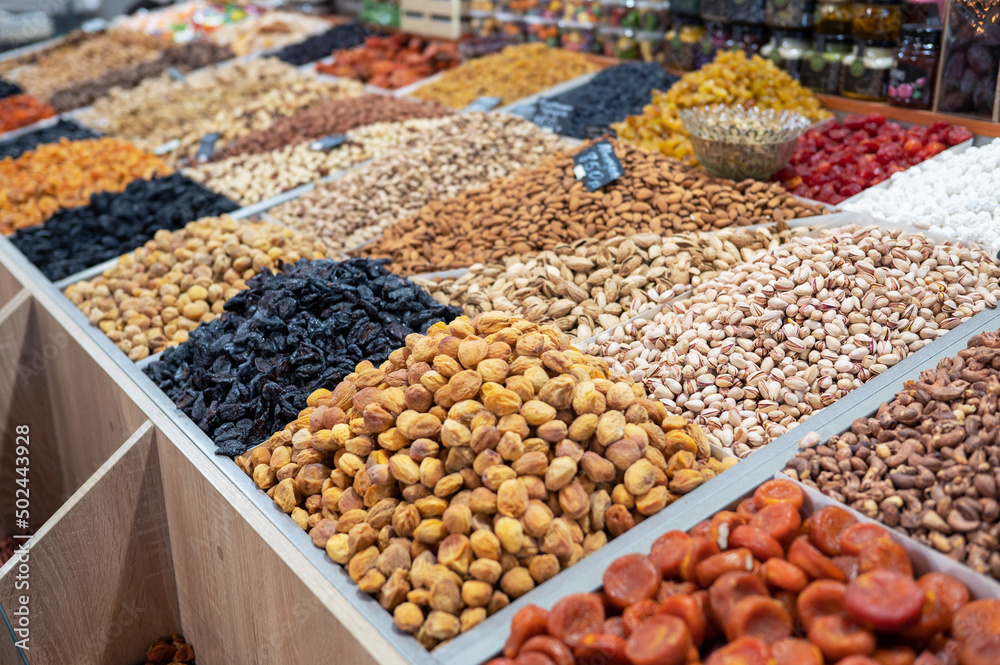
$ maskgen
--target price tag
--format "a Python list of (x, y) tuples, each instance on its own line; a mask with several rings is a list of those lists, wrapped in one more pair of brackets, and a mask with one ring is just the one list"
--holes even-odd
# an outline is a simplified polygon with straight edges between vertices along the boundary
[(312, 142), (309, 146), (311, 150), (318, 151), (326, 151), (344, 144), (348, 139), (347, 135), (331, 135), (321, 139)]
[(574, 112), (574, 107), (564, 103), (542, 98), (536, 102), (535, 111), (531, 121), (540, 127), (548, 129), (558, 134), (562, 134)]
[(621, 177), (625, 171), (621, 163), (617, 157), (610, 142), (606, 140), (601, 140), (579, 152), (574, 157), (574, 173), (577, 179), (583, 181), (588, 191), (593, 192)]
[(154, 155), (161, 156), (170, 152), (171, 152), (179, 147), (180, 143), (179, 139), (175, 138), (157, 147), (153, 151)]
[(196, 160), (199, 162), (206, 162), (212, 155), (214, 151), (215, 145), (221, 136), (220, 132), (211, 132), (203, 137), (196, 154)]
[(600, 138), (606, 136), (617, 137), (617, 132), (611, 127), (596, 125), (588, 125), (583, 128), (584, 139)]
[(184, 75), (178, 70), (173, 66), (167, 68), (166, 72), (172, 80), (179, 82), (183, 82), (185, 79)]
[(465, 112), (478, 111), (487, 112), (497, 107), (501, 102), (503, 98), (499, 97), (484, 96), (478, 98), (465, 107)]

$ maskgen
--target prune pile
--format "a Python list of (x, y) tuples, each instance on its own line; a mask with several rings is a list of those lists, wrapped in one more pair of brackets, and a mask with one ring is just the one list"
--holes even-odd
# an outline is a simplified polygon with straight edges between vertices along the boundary
[(301, 261), (282, 273), (257, 275), (248, 282), (248, 288), (227, 301), (222, 316), (193, 330), (187, 342), (166, 350), (161, 359), (143, 370), (216, 443), (217, 453), (235, 457), (296, 418), (313, 390), (335, 386), (363, 359), (379, 365), (414, 332), (421, 332), (437, 321), (449, 321), (461, 314), (460, 308), (440, 305), (415, 284), (385, 270), (383, 261), (354, 259), (340, 263), (328, 260)]
[(939, 106), (941, 111), (951, 113), (970, 113), (989, 117), (992, 113), (998, 72), (998, 60), (1000, 53), (1000, 6), (988, 10), (992, 16), (983, 21), (970, 21), (965, 9), (958, 6), (951, 14)]
[(600, 72), (587, 84), (555, 97), (554, 100), (575, 107), (562, 134), (578, 138), (587, 138), (591, 128), (606, 128), (612, 123), (621, 121), (630, 115), (641, 113), (644, 106), (650, 103), (654, 90), (666, 91), (679, 78), (665, 72), (661, 64), (655, 63), (625, 63)]
[(23, 90), (17, 85), (0, 78), (0, 98), (4, 98), (23, 93)]
[(0, 159), (7, 157), (16, 158), (25, 152), (35, 149), (39, 145), (58, 142), (62, 137), (72, 141), (99, 138), (101, 134), (89, 128), (69, 120), (59, 120), (55, 125), (39, 129), (17, 137), (11, 140), (0, 142)]
[(144, 245), (160, 229), (175, 230), (198, 218), (215, 216), (238, 209), (238, 205), (226, 197), (208, 190), (183, 175), (175, 174), (165, 178), (132, 181), (122, 193), (99, 193), (92, 195), (89, 205), (61, 210), (42, 225), (18, 231), (10, 240), (50, 279), (55, 281)]
[(372, 34), (371, 30), (358, 23), (350, 23), (336, 26), (325, 32), (308, 38), (301, 42), (283, 48), (275, 55), (281, 60), (293, 65), (300, 66), (323, 58), (336, 51), (356, 47), (363, 43), (367, 37)]

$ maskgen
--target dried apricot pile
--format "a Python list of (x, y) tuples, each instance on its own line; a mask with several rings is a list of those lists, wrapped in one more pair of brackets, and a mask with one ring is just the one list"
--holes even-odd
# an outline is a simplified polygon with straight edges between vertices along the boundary
[(612, 562), (605, 571), (603, 592), (571, 594), (547, 610), (529, 604), (516, 614), (502, 655), (487, 665), (865, 665), (987, 665), (995, 662), (1000, 642), (1000, 599), (970, 601), (969, 589), (954, 576), (934, 571), (915, 578), (908, 552), (880, 525), (859, 522), (843, 508), (828, 505), (806, 517), (802, 510), (805, 497), (799, 486), (789, 480), (770, 480), (732, 511), (722, 511), (686, 532), (670, 531), (654, 542), (649, 555), (628, 554)]
[(755, 55), (748, 59), (743, 51), (721, 51), (713, 61), (700, 69), (686, 74), (666, 91), (657, 93), (641, 115), (631, 116), (613, 126), (620, 138), (652, 151), (659, 151), (670, 157), (693, 160), (692, 148), (685, 128), (678, 114), (678, 110), (713, 104), (748, 104), (767, 109), (790, 110), (816, 120), (828, 117), (830, 113), (822, 109), (816, 97), (796, 80), (767, 60)]
[(374, 36), (368, 38), (362, 46), (334, 53), (335, 61), (330, 64), (317, 64), (317, 72), (357, 79), (375, 86), (388, 89), (401, 88), (441, 71), (457, 66), (460, 61), (457, 43), (429, 40), (401, 33), (388, 37)]
[(18, 94), (0, 99), (0, 132), (6, 132), (26, 126), (55, 115), (55, 110), (48, 104), (39, 100), (30, 94)]
[(0, 232), (7, 236), (18, 229), (39, 224), (60, 209), (88, 204), (91, 195), (98, 192), (122, 192), (129, 183), (138, 178), (146, 179), (171, 174), (171, 169), (158, 158), (121, 139), (102, 138), (72, 142), (62, 139), (59, 143), (45, 144), (16, 158), (5, 158), (0, 163)]

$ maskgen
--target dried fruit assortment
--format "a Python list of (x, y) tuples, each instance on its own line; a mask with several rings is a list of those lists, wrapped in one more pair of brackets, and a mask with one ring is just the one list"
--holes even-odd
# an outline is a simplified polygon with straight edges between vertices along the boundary
[(386, 37), (376, 36), (367, 38), (363, 46), (335, 53), (333, 63), (317, 63), (317, 71), (331, 75), (357, 79), (374, 86), (394, 90), (404, 87), (442, 71), (453, 68), (460, 63), (457, 42), (446, 42), (426, 39), (401, 33)]
[(42, 225), (20, 230), (11, 239), (14, 245), (51, 280), (56, 281), (141, 246), (160, 229), (171, 231), (182, 227), (188, 222), (201, 217), (214, 216), (235, 210), (239, 206), (225, 197), (209, 191), (180, 173), (163, 178), (133, 181), (120, 193), (95, 193), (85, 206), (59, 211)]
[(329, 22), (321, 18), (294, 12), (271, 10), (245, 21), (234, 22), (220, 27), (212, 32), (210, 38), (215, 43), (229, 47), (236, 55), (241, 56), (265, 50), (281, 49), (328, 30), (330, 26)]
[(466, 62), (455, 68), (444, 73), (440, 79), (423, 86), (412, 92), (411, 96), (422, 99), (437, 101), (453, 108), (463, 108), (476, 99), (483, 96), (496, 96), (502, 99), (502, 104), (508, 104), (565, 81), (601, 68), (584, 54), (558, 49), (552, 49), (540, 43), (508, 46), (501, 52)]
[(267, 222), (240, 221), (224, 216), (193, 221), (176, 231), (161, 230), (132, 253), (123, 255), (115, 266), (93, 279), (74, 283), (65, 289), (65, 295), (123, 351), (136, 361), (185, 341), (199, 324), (214, 320), (222, 313), (225, 302), (247, 287), (247, 282), (260, 272), (278, 271), (303, 259), (322, 259), (325, 255), (320, 245), (310, 238)]
[(216, 443), (218, 454), (239, 455), (297, 417), (313, 390), (337, 384), (365, 359), (381, 363), (414, 332), (427, 329), (434, 322), (453, 319), (461, 310), (440, 305), (416, 285), (388, 272), (379, 261), (355, 260), (340, 262), (317, 260), (302, 261), (275, 275), (265, 271), (249, 280), (246, 289), (226, 301), (222, 316), (195, 329), (186, 342), (165, 351), (162, 358), (143, 370)]
[(798, 237), (752, 263), (742, 264), (696, 287), (692, 296), (669, 305), (650, 320), (639, 320), (601, 336), (589, 352), (608, 357), (613, 368), (643, 381), (648, 391), (663, 402), (671, 414), (682, 415), (706, 427), (710, 440), (742, 456), (767, 443), (987, 307), (995, 307), (1000, 291), (1000, 268), (985, 251), (930, 241), (922, 235), (869, 227), (847, 226), (824, 231), (820, 238)]
[(26, 94), (19, 94), (0, 99), (0, 133), (17, 129), (51, 117), (55, 114), (55, 110), (49, 104), (40, 101), (32, 95)]
[(596, 192), (588, 192), (575, 175), (573, 157), (567, 153), (557, 155), (539, 165), (448, 200), (428, 204), (418, 214), (387, 229), (380, 239), (355, 251), (363, 256), (392, 258), (391, 269), (406, 274), (417, 274), (503, 260), (511, 253), (553, 249), (558, 244), (588, 238), (603, 240), (622, 235), (648, 232), (663, 235), (684, 231), (706, 230), (791, 219), (822, 214), (826, 211), (790, 196), (781, 186), (748, 180), (738, 183), (712, 177), (703, 171), (614, 140), (614, 149), (626, 172), (621, 177)]
[(147, 649), (145, 665), (176, 665), (180, 663), (194, 665), (195, 661), (195, 653), (193, 647), (185, 641), (183, 636), (174, 633), (174, 635), (161, 638), (153, 642)]
[(134, 179), (147, 179), (171, 174), (171, 169), (158, 158), (125, 141), (113, 137), (71, 142), (61, 138), (60, 142), (42, 145), (14, 159), (8, 157), (0, 161), (0, 181), (5, 185), (0, 190), (0, 232), (7, 236), (19, 229), (39, 224), (60, 209), (88, 204), (91, 194), (102, 192), (120, 192)]
[(833, 204), (837, 204), (886, 179), (945, 150), (973, 138), (973, 133), (963, 127), (939, 121), (928, 127), (913, 125), (906, 129), (877, 112), (864, 116), (851, 114), (841, 123), (833, 121), (821, 128), (810, 130), (800, 137), (789, 164), (772, 177), (796, 195)]
[(328, 56), (333, 52), (351, 48), (362, 44), (371, 33), (371, 29), (359, 23), (352, 22), (335, 26), (324, 32), (283, 48), (273, 55), (281, 60), (296, 66), (301, 66)]
[(807, 232), (805, 227), (796, 229), (723, 230), (715, 233), (684, 233), (665, 238), (647, 233), (601, 241), (583, 239), (542, 252), (511, 255), (500, 263), (474, 264), (464, 276), (427, 281), (416, 280), (441, 303), (461, 306), (468, 316), (494, 311), (510, 312), (535, 323), (552, 325), (569, 336), (572, 343), (577, 343), (629, 319), (684, 290), (716, 277), (722, 270), (731, 269), (744, 262), (751, 262), (795, 236)]
[(449, 198), (498, 178), (509, 176), (521, 168), (536, 165), (563, 145), (558, 138), (528, 122), (510, 115), (475, 113), (454, 115), (438, 126), (373, 160), (370, 165), (349, 172), (339, 179), (319, 185), (314, 190), (268, 212), (285, 225), (316, 235), (330, 251), (338, 254), (379, 236), (384, 228), (420, 211), (421, 207), (433, 201)]
[(610, 563), (603, 575), (603, 591), (567, 595), (548, 610), (530, 604), (515, 614), (502, 656), (487, 665), (595, 665), (613, 663), (624, 665), (821, 665), (941, 664), (984, 665), (995, 662), (996, 645), (1000, 642), (1000, 599), (972, 600), (970, 590), (957, 577), (934, 570), (918, 575), (906, 549), (892, 539), (883, 527), (858, 521), (846, 511), (833, 505), (805, 514), (802, 489), (786, 479), (765, 482), (733, 511), (720, 511), (688, 531), (669, 531), (656, 540), (648, 554), (627, 554)]
[(610, 380), (606, 363), (568, 347), (560, 331), (497, 312), (432, 325), (425, 334), (413, 334), (379, 366), (364, 360), (333, 389), (316, 390), (296, 418), (266, 441), (237, 458), (237, 463), (337, 563), (345, 566), (353, 581), (394, 614), (395, 625), (429, 649), (472, 628), (488, 616), (733, 465), (712, 458), (705, 434), (682, 418), (673, 417), (628, 379)]
[(872, 416), (855, 419), (849, 430), (821, 444), (814, 435), (802, 441), (805, 448), (789, 464), (785, 472), (830, 496), (982, 573), (1000, 579), (1000, 555), (998, 551), (1000, 460), (996, 401), (1000, 391), (1000, 334), (987, 332), (971, 337), (967, 348), (921, 373), (917, 381), (907, 381), (893, 399), (880, 405)]
[(41, 145), (49, 143), (57, 143), (64, 138), (70, 141), (99, 138), (99, 134), (95, 131), (70, 120), (59, 119), (54, 125), (43, 127), (8, 140), (0, 141), (0, 160), (6, 157), (17, 158), (25, 152), (32, 150)]
[(632, 116), (613, 126), (622, 139), (671, 157), (693, 161), (693, 154), (688, 135), (678, 114), (678, 110), (713, 104), (740, 104), (751, 103), (762, 108), (794, 111), (815, 120), (830, 116), (829, 112), (821, 108), (816, 97), (785, 71), (757, 55), (748, 58), (741, 50), (719, 51), (714, 61), (693, 72), (687, 73), (667, 91), (656, 94), (640, 115)]

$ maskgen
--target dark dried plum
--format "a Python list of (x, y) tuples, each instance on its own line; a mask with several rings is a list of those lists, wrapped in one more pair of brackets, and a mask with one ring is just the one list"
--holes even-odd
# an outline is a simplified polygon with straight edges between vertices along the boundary
[(7, 157), (16, 158), (26, 152), (34, 149), (40, 145), (57, 142), (62, 138), (72, 141), (98, 138), (101, 134), (91, 129), (69, 120), (59, 120), (55, 125), (44, 127), (22, 135), (10, 140), (0, 141), (0, 159)]
[(296, 418), (313, 389), (332, 388), (363, 359), (381, 365), (392, 351), (405, 345), (405, 337), (412, 332), (423, 332), (436, 321), (449, 321), (462, 313), (459, 308), (442, 306), (416, 285), (387, 271), (382, 260), (354, 259), (340, 263), (328, 260), (302, 261), (277, 274), (260, 273), (248, 282), (248, 289), (229, 300), (221, 317), (197, 327), (186, 342), (165, 351), (161, 359), (143, 370), (216, 443), (217, 453), (235, 457)]
[(299, 66), (318, 60), (330, 55), (334, 51), (355, 47), (361, 45), (367, 37), (378, 33), (358, 23), (350, 23), (336, 26), (321, 34), (310, 37), (298, 43), (286, 47), (274, 54), (280, 59), (287, 63)]
[(0, 78), (0, 99), (24, 93), (23, 90), (16, 84)]

